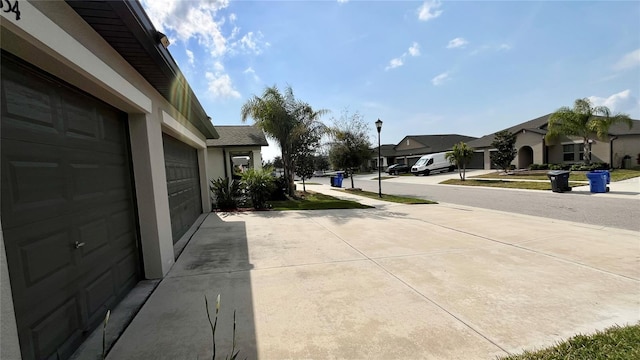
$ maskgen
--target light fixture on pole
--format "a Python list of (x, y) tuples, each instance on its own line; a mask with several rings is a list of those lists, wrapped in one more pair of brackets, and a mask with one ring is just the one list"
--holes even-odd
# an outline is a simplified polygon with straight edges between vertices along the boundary
[(380, 134), (383, 122), (379, 119), (375, 122), (378, 134), (378, 159), (377, 164), (378, 162), (378, 167), (379, 193), (379, 197), (382, 198), (381, 187), (381, 163)]

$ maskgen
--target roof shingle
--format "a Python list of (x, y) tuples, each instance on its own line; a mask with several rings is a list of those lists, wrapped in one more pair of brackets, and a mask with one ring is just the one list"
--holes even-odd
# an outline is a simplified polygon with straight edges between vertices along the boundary
[(215, 126), (220, 136), (218, 139), (206, 139), (207, 146), (212, 147), (235, 146), (269, 146), (263, 131), (255, 126)]

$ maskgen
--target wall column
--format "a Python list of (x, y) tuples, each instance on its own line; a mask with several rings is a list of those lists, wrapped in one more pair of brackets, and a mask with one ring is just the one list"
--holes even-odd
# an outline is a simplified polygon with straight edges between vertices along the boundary
[(484, 168), (485, 170), (489, 170), (491, 169), (491, 165), (490, 150), (488, 149), (484, 149)]
[(135, 177), (135, 186), (139, 218), (140, 232), (145, 278), (151, 279), (164, 277), (174, 263), (174, 255), (166, 176), (161, 124), (160, 119), (154, 119), (153, 114), (129, 114), (131, 151)]

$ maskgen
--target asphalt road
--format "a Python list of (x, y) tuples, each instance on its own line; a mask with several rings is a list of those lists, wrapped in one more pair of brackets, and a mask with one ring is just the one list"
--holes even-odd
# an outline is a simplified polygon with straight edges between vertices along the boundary
[[(590, 196), (586, 194), (572, 193), (554, 193), (550, 191), (517, 191), (517, 190), (420, 184), (412, 184), (393, 182), (382, 180), (383, 193), (397, 195), (413, 196), (441, 202), (536, 216), (630, 230), (640, 231), (640, 202), (636, 199), (626, 199)], [(378, 192), (378, 181), (355, 177), (355, 186), (369, 191)], [(329, 178), (314, 178), (310, 181), (329, 184)], [(351, 179), (343, 179), (343, 187), (351, 187)]]

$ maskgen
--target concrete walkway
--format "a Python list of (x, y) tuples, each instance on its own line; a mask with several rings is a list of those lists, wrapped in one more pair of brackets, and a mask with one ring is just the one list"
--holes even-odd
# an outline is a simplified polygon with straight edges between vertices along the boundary
[(216, 339), (218, 355), (227, 355), (231, 347), (233, 310), (237, 310), (237, 339), (240, 358), (283, 359), (489, 359), (526, 349), (549, 345), (580, 332), (590, 332), (616, 324), (640, 322), (640, 233), (452, 205), (400, 205), (365, 199), (321, 185), (311, 185), (309, 189), (371, 204), (376, 209), (209, 214), (169, 273), (109, 353), (108, 359), (211, 359), (211, 335), (203, 299), (207, 295), (212, 310), (218, 293), (222, 300)]

